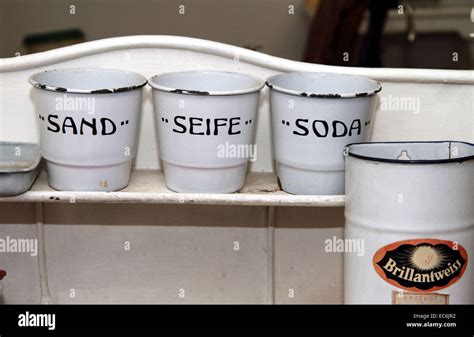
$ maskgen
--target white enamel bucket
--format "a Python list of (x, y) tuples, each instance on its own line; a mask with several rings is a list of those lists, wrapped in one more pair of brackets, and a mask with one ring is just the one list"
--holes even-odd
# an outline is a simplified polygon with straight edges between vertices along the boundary
[(77, 69), (61, 69), (45, 71), (32, 75), (28, 81), (34, 86), (33, 93), (35, 109), (40, 131), (42, 154), (47, 163), (49, 185), (58, 190), (91, 191), (110, 191), (122, 189), (127, 186), (130, 178), (131, 162), (136, 153), (138, 125), (141, 108), (143, 86), (147, 83), (145, 78), (138, 74), (126, 71), (100, 68), (92, 69), (79, 68)]
[(262, 80), (251, 76), (237, 73), (214, 71), (187, 71), (157, 75), (149, 79), (149, 83), (153, 88), (153, 97), (158, 136), (160, 155), (163, 165), (165, 180), (168, 189), (179, 192), (226, 193), (238, 191), (244, 186), (248, 160), (255, 159), (254, 136), (260, 91), (264, 84)]
[(289, 73), (272, 76), (265, 82), (270, 89), (270, 96), (273, 142), (273, 148), (278, 176), (283, 190), (293, 194), (335, 195), (344, 194), (344, 166), (343, 147), (350, 143), (367, 141), (371, 127), (375, 94), (382, 89), (379, 83), (364, 77), (336, 74), (314, 73)]
[(345, 215), (346, 219), (345, 236), (347, 247), (357, 244), (364, 247), (364, 254), (357, 254), (346, 251), (344, 277), (345, 281), (345, 303), (416, 304), (474, 304), (474, 283), (472, 255), (474, 247), (474, 144), (442, 140), (442, 142), (430, 142), (370, 143), (349, 145), (345, 151), (346, 159), (346, 202)]

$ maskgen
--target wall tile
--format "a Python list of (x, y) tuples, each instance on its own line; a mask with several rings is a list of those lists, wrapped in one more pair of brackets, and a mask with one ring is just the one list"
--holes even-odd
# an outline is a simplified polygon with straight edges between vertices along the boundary
[[(38, 303), (41, 295), (39, 276), (38, 256), (32, 256), (31, 252), (10, 252), (0, 252), (0, 269), (6, 270), (7, 275), (2, 282), (4, 287), (3, 296), (0, 296), (0, 303), (13, 304)], [(11, 241), (21, 239), (30, 239), (37, 240), (37, 236), (35, 220), (35, 203), (16, 203), (0, 202), (0, 239), (5, 240), (9, 237)]]
[(274, 269), (275, 303), (343, 303), (343, 253), (326, 253), (325, 248), (325, 240), (334, 237), (343, 238), (344, 215), (342, 207), (332, 208), (279, 207), (275, 211), (275, 227), (274, 244), (275, 248), (274, 261)]
[[(128, 205), (98, 204), (45, 204), (45, 245), (50, 289), (54, 301), (58, 303), (265, 303), (269, 295), (266, 214), (266, 207), (257, 207), (170, 205), (154, 205), (132, 204)], [(239, 251), (234, 250), (234, 241), (239, 241)], [(184, 298), (180, 298), (180, 289), (184, 289)], [(128, 241), (131, 249), (126, 251)]]

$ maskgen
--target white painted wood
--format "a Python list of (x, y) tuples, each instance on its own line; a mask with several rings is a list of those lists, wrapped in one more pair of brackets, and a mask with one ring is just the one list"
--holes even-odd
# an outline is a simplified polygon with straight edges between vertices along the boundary
[[(221, 43), (199, 39), (175, 36), (143, 36), (116, 37), (79, 44), (45, 52), (17, 57), (8, 58), (0, 60), (0, 72), (7, 72), (31, 69), (80, 58), (91, 55), (99, 55), (111, 51), (143, 49), (147, 51), (155, 49), (183, 51), (191, 51), (220, 57), (233, 60), (238, 56), (238, 61), (281, 72), (288, 71), (323, 71), (367, 76), (380, 81), (418, 82), (473, 83), (472, 71), (454, 70), (410, 69), (362, 68), (338, 67), (292, 61)], [(149, 55), (145, 55), (151, 58), (150, 62), (155, 60)], [(191, 60), (187, 60), (189, 64), (193, 65)]]
[(274, 282), (275, 302), (280, 304), (309, 303), (331, 304), (338, 303), (343, 303), (343, 252), (326, 252), (326, 240), (331, 240), (335, 237), (339, 239), (344, 237), (344, 216), (342, 207), (328, 208), (317, 208), (281, 207), (276, 209), (275, 216), (274, 251)]
[(265, 207), (222, 207), (183, 205), (142, 205), (66, 204), (45, 204), (45, 243), (50, 291), (55, 303), (268, 303), (269, 274), (266, 212)]
[[(38, 259), (39, 254), (34, 256), (29, 252), (13, 252), (9, 249), (0, 253), (0, 269), (6, 270), (7, 274), (1, 282), (3, 285), (3, 295), (0, 296), (0, 303), (15, 304), (39, 304), (41, 295), (40, 278)], [(35, 207), (35, 203), (0, 203), (0, 239), (5, 240), (15, 240), (38, 239), (36, 230)], [(39, 241), (37, 247), (39, 250)]]
[(44, 242), (44, 214), (43, 210), (44, 206), (42, 202), (36, 202), (35, 205), (36, 225), (36, 229), (38, 241), (38, 262), (40, 282), (41, 294), (40, 304), (52, 304), (53, 302), (50, 292), (48, 282), (48, 277), (46, 265), (46, 260)]
[(327, 207), (340, 206), (344, 204), (344, 196), (326, 196), (292, 195), (280, 190), (278, 186), (276, 176), (272, 173), (260, 173), (250, 172), (247, 177), (246, 186), (239, 193), (225, 194), (191, 193), (176, 193), (166, 188), (162, 171), (150, 170), (136, 170), (132, 172), (130, 185), (123, 190), (115, 192), (79, 192), (57, 191), (48, 186), (46, 172), (42, 172), (30, 191), (16, 197), (0, 198), (0, 201), (19, 202), (35, 202), (70, 203), (83, 202), (106, 203), (136, 203), (185, 204), (220, 205), (262, 205), (285, 206), (310, 206)]

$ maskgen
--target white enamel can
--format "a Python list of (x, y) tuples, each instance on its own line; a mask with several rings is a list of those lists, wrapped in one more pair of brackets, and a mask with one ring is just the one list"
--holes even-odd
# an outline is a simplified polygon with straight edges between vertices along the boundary
[(136, 153), (138, 126), (141, 107), (143, 86), (147, 83), (146, 78), (138, 74), (126, 71), (100, 68), (93, 69), (79, 68), (77, 69), (61, 69), (45, 71), (32, 75), (28, 81), (34, 86), (33, 93), (35, 109), (40, 131), (42, 154), (47, 163), (49, 185), (58, 190), (89, 191), (110, 191), (122, 189), (127, 186), (130, 178), (131, 162)]
[(158, 136), (160, 155), (163, 165), (165, 180), (168, 189), (179, 192), (226, 193), (235, 192), (242, 188), (245, 182), (248, 161), (253, 159), (257, 154), (254, 144), (255, 129), (260, 91), (264, 84), (262, 80), (244, 74), (215, 71), (185, 71), (158, 75), (149, 79), (149, 83), (153, 88), (153, 97)]
[(343, 147), (350, 143), (367, 141), (371, 127), (375, 94), (382, 89), (379, 83), (364, 77), (336, 74), (314, 73), (290, 73), (274, 75), (265, 82), (270, 89), (270, 93), (273, 145), (277, 173), (283, 190), (293, 194), (333, 195), (344, 194), (344, 166)]
[(346, 219), (345, 236), (346, 247), (364, 246), (363, 254), (346, 251), (344, 265), (345, 303), (382, 304), (474, 304), (474, 269), (472, 256), (474, 249), (474, 144), (442, 140), (442, 142), (414, 142), (353, 144), (346, 148), (346, 202), (345, 215)]

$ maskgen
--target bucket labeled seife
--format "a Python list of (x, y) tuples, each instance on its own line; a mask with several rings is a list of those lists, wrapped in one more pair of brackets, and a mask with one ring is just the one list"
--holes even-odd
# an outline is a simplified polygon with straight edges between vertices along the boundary
[(474, 304), (473, 252), (474, 248), (474, 144), (451, 141), (436, 142), (401, 142), (354, 144), (346, 147), (346, 178), (345, 239), (346, 247), (356, 246), (365, 248), (362, 254), (346, 251), (344, 277), (345, 281), (345, 303), (416, 304)]
[(79, 68), (77, 69), (59, 69), (36, 73), (29, 78), (29, 82), (34, 86), (33, 94), (36, 116), (39, 125), (42, 153), (47, 162), (49, 185), (58, 190), (89, 191), (110, 191), (122, 189), (128, 185), (130, 176), (131, 163), (136, 154), (138, 125), (141, 108), (143, 86), (147, 83), (145, 78), (138, 74), (126, 71), (100, 68), (92, 69)]
[(382, 89), (379, 83), (364, 77), (336, 74), (314, 73), (289, 73), (276, 75), (269, 78), (266, 83), (270, 90), (270, 96), (273, 144), (277, 174), (283, 190), (293, 194), (332, 195), (344, 194), (344, 164), (343, 149), (345, 145), (368, 140), (370, 130), (373, 123), (371, 112), (374, 110), (375, 94)]
[(248, 161), (256, 158), (257, 153), (254, 143), (255, 128), (260, 91), (264, 84), (262, 80), (245, 74), (215, 71), (187, 71), (158, 75), (149, 79), (149, 83), (153, 88), (153, 97), (158, 136), (160, 155), (163, 164), (165, 183), (169, 189), (179, 192), (226, 193), (238, 191), (244, 186)]

